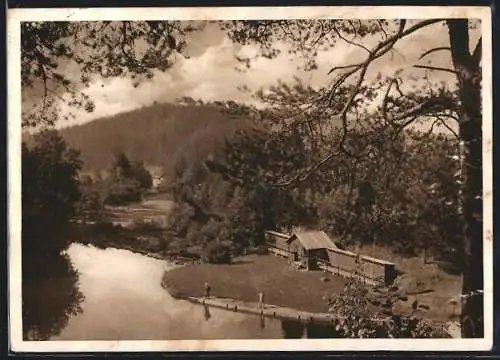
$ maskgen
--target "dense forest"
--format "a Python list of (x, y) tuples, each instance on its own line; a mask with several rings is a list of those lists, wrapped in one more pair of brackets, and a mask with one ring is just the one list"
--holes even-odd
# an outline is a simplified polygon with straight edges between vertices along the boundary
[[(159, 165), (164, 169), (165, 180), (163, 188), (177, 202), (167, 230), (174, 236), (163, 239), (175, 249), (205, 255), (212, 252), (220, 255), (220, 259), (207, 256), (210, 261), (227, 261), (230, 257), (262, 244), (264, 229), (290, 231), (295, 227), (325, 230), (341, 245), (378, 244), (408, 255), (419, 255), (430, 250), (437, 258), (460, 266), (462, 261), (457, 239), (460, 233), (460, 223), (458, 211), (458, 162), (454, 160), (458, 151), (458, 143), (451, 133), (445, 134), (408, 128), (394, 141), (394, 129), (364, 130), (360, 128), (348, 138), (352, 149), (370, 146), (370, 156), (355, 158), (341, 152), (321, 166), (321, 170), (300, 179), (302, 169), (320, 160), (323, 150), (343, 139), (335, 126), (323, 130), (321, 140), (310, 138), (308, 126), (284, 124), (280, 116), (283, 109), (258, 110), (244, 106), (231, 107), (232, 103), (188, 103), (182, 104), (158, 104), (62, 130), (61, 134), (71, 147), (79, 150), (83, 169), (96, 172), (106, 170), (111, 174), (120, 166), (118, 156), (135, 159), (140, 163)], [(81, 185), (83, 207), (99, 209), (98, 202), (112, 204), (114, 195), (130, 197), (131, 201), (139, 201), (141, 197), (140, 187), (126, 185), (131, 181), (112, 176), (110, 180)]]
[[(307, 127), (294, 126), (288, 131), (283, 131), (283, 125), (270, 113), (261, 113), (258, 124), (250, 130), (240, 130), (224, 143), (217, 157), (207, 156), (204, 162), (194, 169), (187, 167), (184, 162), (176, 164), (176, 179), (169, 187), (177, 206), (171, 217), (171, 230), (184, 240), (184, 246), (232, 248), (235, 253), (262, 244), (265, 229), (290, 231), (294, 228), (325, 230), (341, 245), (374, 244), (390, 247), (393, 251), (410, 255), (420, 255), (429, 250), (442, 260), (461, 266), (462, 257), (457, 239), (460, 233), (457, 178), (459, 162), (455, 161), (459, 143), (453, 137), (431, 132), (408, 129), (394, 142), (392, 130), (372, 132), (360, 129), (347, 139), (351, 147), (370, 146), (370, 156), (355, 159), (340, 152), (317, 172), (305, 176), (299, 171), (321, 156), (322, 149), (342, 140), (335, 128), (324, 134), (324, 140), (312, 143), (307, 135)], [(298, 184), (290, 187), (297, 178)]]

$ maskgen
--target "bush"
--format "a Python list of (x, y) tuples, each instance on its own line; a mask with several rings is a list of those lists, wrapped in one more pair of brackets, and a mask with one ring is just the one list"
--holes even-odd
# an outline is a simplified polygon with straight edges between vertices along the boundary
[(265, 255), (269, 254), (268, 247), (265, 245), (260, 245), (256, 248), (255, 252), (256, 254), (261, 255)]
[(369, 289), (356, 279), (351, 279), (347, 282), (343, 294), (337, 294), (330, 299), (330, 311), (340, 317), (335, 329), (340, 337), (346, 338), (451, 338), (442, 323), (434, 323), (417, 317), (413, 315), (419, 305), (415, 302), (412, 306), (413, 310), (411, 314), (405, 315), (395, 315), (392, 310), (395, 303), (401, 301), (407, 301), (406, 297), (396, 293), (390, 292), (377, 293), (376, 289)]
[(129, 180), (125, 181), (121, 181), (117, 183), (110, 183), (104, 197), (104, 203), (107, 205), (126, 205), (135, 202), (139, 202), (142, 198), (142, 193), (139, 185), (136, 181)]
[(231, 262), (232, 258), (231, 248), (226, 244), (221, 243), (217, 242), (212, 242), (208, 244), (203, 250), (201, 256), (202, 261), (213, 264), (226, 264)]

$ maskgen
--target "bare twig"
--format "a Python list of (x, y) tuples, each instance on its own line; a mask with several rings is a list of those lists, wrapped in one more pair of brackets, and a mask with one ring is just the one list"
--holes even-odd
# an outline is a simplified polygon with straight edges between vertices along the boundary
[(446, 97), (437, 97), (435, 98), (431, 98), (424, 102), (422, 102), (407, 110), (403, 112), (398, 114), (391, 119), (394, 121), (400, 121), (406, 118), (414, 116), (423, 116), (428, 113), (435, 111), (440, 108), (448, 109), (453, 107), (455, 105), (454, 100)]
[(329, 161), (339, 154), (338, 150), (337, 152), (333, 152), (324, 157), (324, 158), (305, 171), (291, 179), (287, 181), (275, 184), (272, 186), (275, 187), (280, 188), (292, 186), (298, 183), (301, 183), (308, 179), (312, 174)]
[(455, 138), (459, 139), (459, 134), (449, 126), (443, 118), (439, 116), (437, 116), (437, 118), (444, 127), (446, 127), (449, 132), (452, 133)]
[(333, 24), (333, 28), (338, 37), (340, 38), (344, 41), (349, 44), (360, 48), (371, 54), (371, 51), (365, 46), (352, 40), (348, 39), (342, 35), (338, 29), (337, 28), (335, 24)]
[(451, 48), (449, 47), (435, 47), (437, 48), (433, 48), (423, 53), (419, 58), (419, 60), (423, 59), (426, 56), (432, 53), (439, 51), (451, 51)]
[(455, 70), (447, 68), (443, 68), (439, 67), (424, 65), (415, 65), (412, 67), (418, 68), (430, 70), (437, 71), (450, 72), (448, 73), (456, 74), (457, 72)]
[(384, 39), (386, 40), (389, 36), (385, 30), (381, 21), (382, 20), (377, 20), (377, 22), (379, 26), (380, 31), (384, 34)]

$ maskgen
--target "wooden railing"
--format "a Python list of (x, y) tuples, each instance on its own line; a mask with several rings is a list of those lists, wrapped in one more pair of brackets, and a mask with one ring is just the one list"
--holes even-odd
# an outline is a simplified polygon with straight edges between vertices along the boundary
[(268, 244), (268, 250), (269, 252), (282, 257), (288, 257), (290, 253), (288, 250), (282, 249), (272, 245)]
[(332, 264), (328, 261), (321, 259), (317, 258), (316, 261), (320, 269), (335, 275), (338, 275), (351, 278), (357, 278), (366, 284), (371, 284), (373, 285), (378, 284), (385, 283), (385, 278), (382, 276), (375, 277), (368, 273), (363, 272), (359, 269), (348, 269), (344, 268), (337, 264)]

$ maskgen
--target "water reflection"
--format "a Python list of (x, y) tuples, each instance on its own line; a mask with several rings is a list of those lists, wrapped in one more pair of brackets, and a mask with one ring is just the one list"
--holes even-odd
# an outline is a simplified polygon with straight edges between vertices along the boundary
[(281, 324), (282, 335), (284, 339), (298, 339), (303, 338), (304, 332), (304, 327), (300, 322), (296, 321), (287, 320), (283, 320), (282, 319)]
[(210, 310), (210, 309), (208, 305), (204, 305), (203, 308), (204, 306), (204, 317), (207, 322), (211, 317)]
[(59, 335), (53, 337), (52, 340), (164, 340), (219, 339), (271, 339), (281, 338), (280, 322), (276, 321), (272, 323), (267, 320), (264, 329), (260, 330), (259, 317), (220, 309), (208, 309), (185, 301), (173, 299), (161, 286), (161, 279), (165, 270), (171, 269), (172, 265), (166, 262), (150, 258), (124, 250), (109, 248), (104, 250), (89, 246), (73, 244), (68, 251), (74, 266), (80, 272), (79, 286), (86, 299), (82, 304), (83, 312), (70, 318), (67, 325)]
[(339, 337), (337, 331), (336, 331), (334, 326), (328, 325), (312, 324), (308, 324), (305, 329), (306, 333), (306, 337), (310, 339), (334, 338), (335, 338)]
[(22, 294), (23, 340), (46, 340), (60, 333), (63, 328), (67, 325), (70, 317), (81, 313), (82, 309), (81, 304), (84, 299), (83, 295), (78, 288), (78, 274), (72, 265), (68, 256), (63, 254), (50, 259), (44, 258), (45, 263), (37, 267), (36, 271), (29, 271), (25, 265), (23, 273)]
[(297, 321), (286, 320), (282, 320), (281, 325), (282, 334), (283, 338), (288, 339), (296, 339), (305, 338), (312, 339), (333, 338), (338, 338), (338, 333), (333, 326), (325, 324), (317, 324), (311, 323), (307, 324), (303, 324)]
[(68, 250), (69, 257), (60, 257), (57, 263), (58, 270), (45, 280), (23, 285), (23, 309), (24, 323), (27, 329), (36, 334), (36, 339), (67, 340), (157, 340), (224, 339), (265, 339), (296, 338), (321, 336), (319, 330), (312, 330), (295, 321), (281, 321), (276, 319), (211, 308), (173, 299), (161, 286), (161, 278), (165, 270), (173, 268), (168, 263), (123, 250), (109, 248), (105, 250), (73, 243)]
[(263, 316), (259, 316), (260, 319), (259, 324), (259, 328), (262, 332), (265, 328), (265, 317)]

